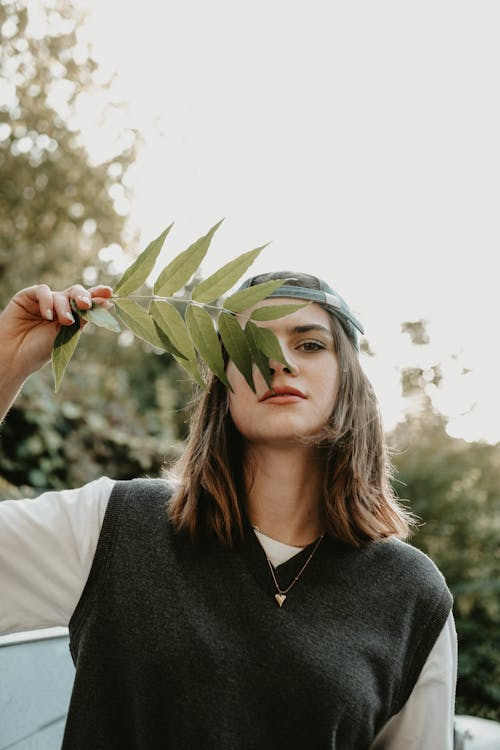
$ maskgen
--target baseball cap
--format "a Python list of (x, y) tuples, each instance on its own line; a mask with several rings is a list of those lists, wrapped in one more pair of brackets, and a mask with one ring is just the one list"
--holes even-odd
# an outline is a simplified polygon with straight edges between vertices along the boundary
[(359, 334), (364, 334), (364, 327), (355, 316), (345, 300), (328, 284), (324, 280), (309, 274), (287, 271), (264, 273), (246, 279), (239, 288), (238, 291), (266, 282), (278, 279), (286, 279), (285, 283), (271, 294), (270, 297), (287, 297), (307, 300), (319, 303), (333, 314), (340, 322), (355, 348), (359, 351)]

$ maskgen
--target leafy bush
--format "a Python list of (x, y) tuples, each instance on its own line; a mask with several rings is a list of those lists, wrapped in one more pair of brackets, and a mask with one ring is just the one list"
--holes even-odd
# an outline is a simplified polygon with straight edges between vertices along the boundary
[(446, 419), (428, 409), (398, 426), (390, 439), (395, 448), (395, 463), (398, 471), (396, 485), (399, 495), (408, 499), (412, 510), (424, 521), (411, 542), (431, 556), (445, 576), (454, 597), (454, 612), (459, 643), (459, 662), (457, 692), (457, 712), (500, 721), (500, 444), (469, 443), (449, 437), (446, 432)]

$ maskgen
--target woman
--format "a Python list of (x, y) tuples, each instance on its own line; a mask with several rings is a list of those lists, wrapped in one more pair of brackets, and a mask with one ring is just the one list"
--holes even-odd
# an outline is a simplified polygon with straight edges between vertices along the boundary
[[(275, 331), (288, 364), (270, 360), (271, 390), (255, 367), (256, 395), (230, 360), (226, 365), (232, 392), (213, 377), (195, 412), (185, 453), (166, 479), (115, 483), (105, 477), (75, 491), (46, 493), (35, 501), (8, 501), (0, 504), (0, 629), (5, 632), (68, 623), (76, 674), (63, 748), (107, 748), (210, 748), (240, 750), (268, 748), (335, 748), (339, 750), (451, 750), (456, 646), (450, 595), (441, 575), (427, 557), (400, 540), (408, 535), (411, 520), (392, 496), (377, 403), (358, 361), (358, 323), (343, 299), (316, 277), (286, 272), (270, 276), (295, 277), (259, 306), (303, 299), (312, 303), (288, 316), (260, 324)], [(73, 287), (60, 294), (40, 285), (17, 293), (0, 317), (0, 390), (4, 413), (27, 376), (47, 361), (58, 327), (72, 323), (71, 299), (82, 309), (110, 299), (111, 289)], [(247, 285), (269, 280), (266, 274), (250, 280)]]

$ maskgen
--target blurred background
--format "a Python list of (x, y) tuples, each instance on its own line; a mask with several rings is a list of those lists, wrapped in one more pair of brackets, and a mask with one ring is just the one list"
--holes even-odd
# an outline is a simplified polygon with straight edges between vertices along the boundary
[[(453, 590), (460, 651), (457, 712), (500, 720), (500, 441), (498, 311), (500, 139), (498, 9), (497, 2), (341, 3), (254, 0), (251, 4), (195, 0), (139, 3), (56, 0), (0, 0), (0, 309), (19, 288), (43, 281), (59, 289), (75, 282), (112, 284), (152, 238), (175, 219), (157, 268), (226, 216), (200, 271), (205, 276), (240, 253), (272, 240), (251, 271), (302, 270), (325, 277), (349, 302), (365, 325), (362, 362), (378, 393), (396, 472), (395, 489), (423, 522), (411, 542), (433, 557)], [(118, 336), (89, 325), (56, 397), (49, 367), (29, 380), (0, 432), (0, 497), (36, 495), (44, 489), (77, 486), (104, 474), (117, 478), (154, 475), (181, 450), (194, 388), (172, 359), (123, 332)]]

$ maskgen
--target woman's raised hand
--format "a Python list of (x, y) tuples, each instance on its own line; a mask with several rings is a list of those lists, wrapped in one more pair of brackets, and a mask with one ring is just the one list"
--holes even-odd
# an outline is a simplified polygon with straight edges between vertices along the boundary
[(75, 285), (61, 292), (53, 291), (47, 286), (42, 284), (21, 290), (12, 299), (0, 315), (0, 366), (4, 377), (21, 382), (49, 361), (54, 341), (61, 326), (71, 326), (75, 320), (70, 303), (72, 299), (80, 310), (87, 310), (94, 304), (106, 305), (112, 294), (112, 289), (107, 286), (98, 286), (87, 289), (80, 285)]

